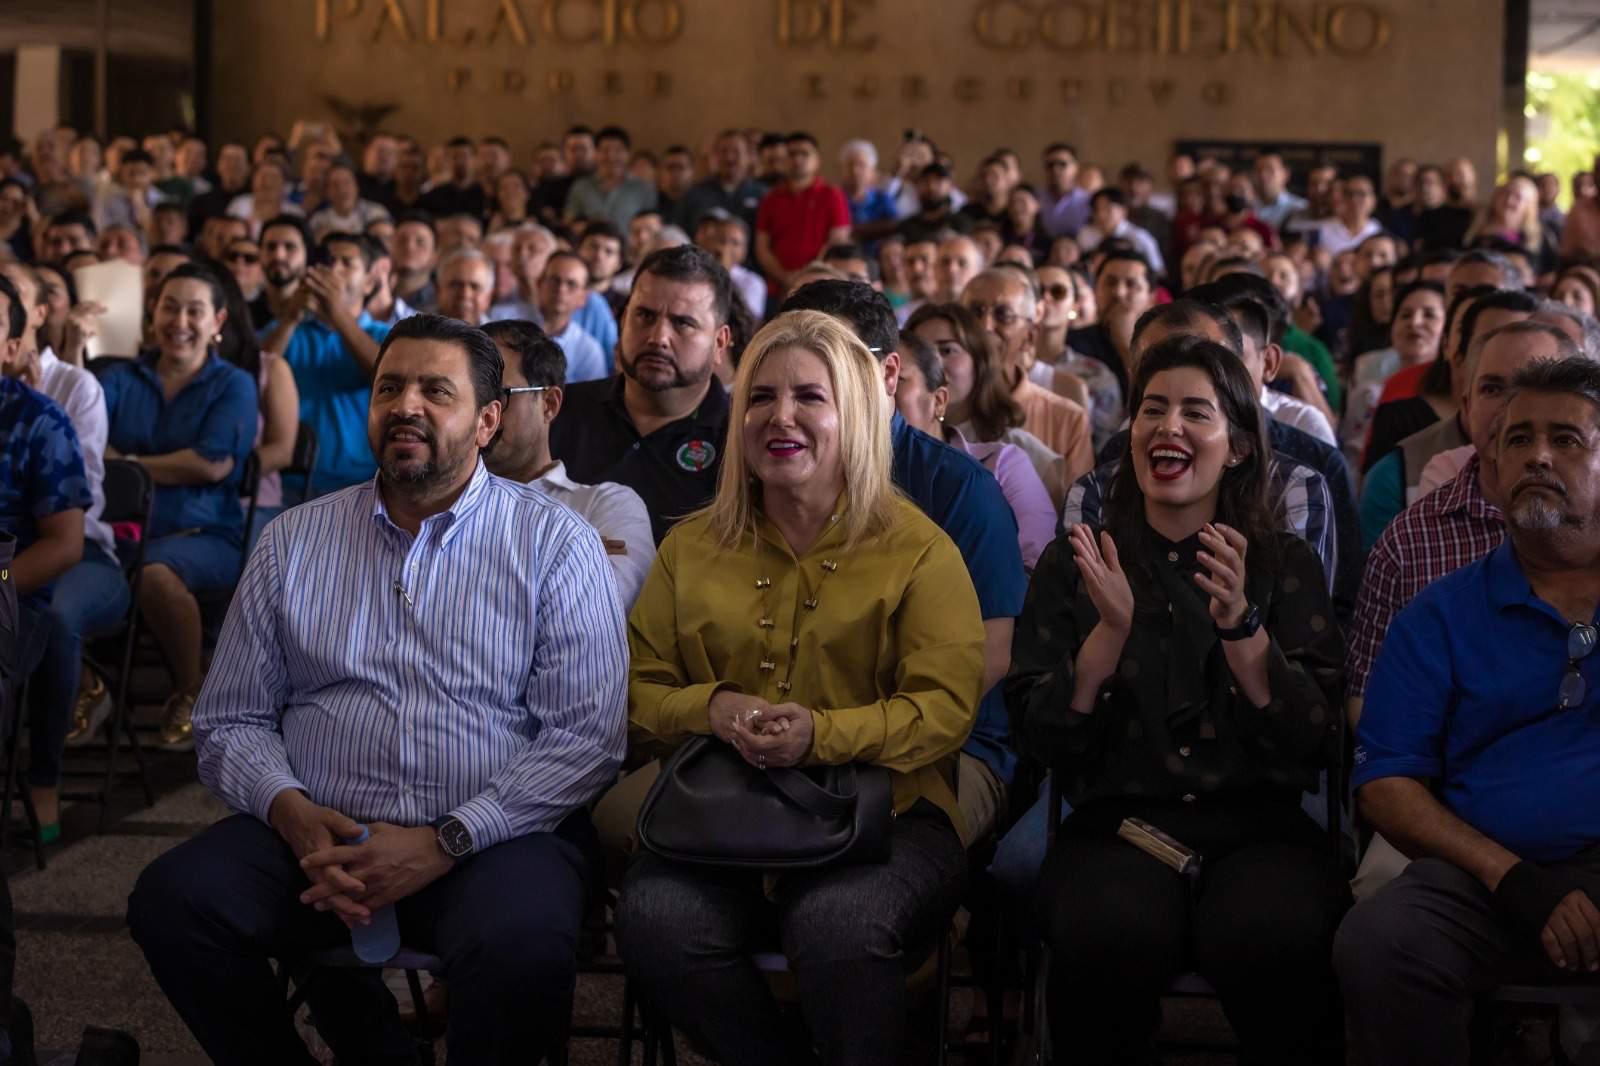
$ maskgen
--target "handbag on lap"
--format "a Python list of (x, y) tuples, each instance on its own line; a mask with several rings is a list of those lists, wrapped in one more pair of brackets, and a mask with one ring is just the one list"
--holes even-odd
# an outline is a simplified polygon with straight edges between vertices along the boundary
[(729, 745), (713, 737), (698, 737), (683, 745), (666, 763), (642, 805), (636, 828), (640, 844), (664, 858), (690, 864), (773, 872), (807, 869), (837, 864), (882, 862), (887, 857), (888, 831), (894, 816), (890, 774), (885, 768), (857, 763), (804, 768), (758, 768), (750, 765)]

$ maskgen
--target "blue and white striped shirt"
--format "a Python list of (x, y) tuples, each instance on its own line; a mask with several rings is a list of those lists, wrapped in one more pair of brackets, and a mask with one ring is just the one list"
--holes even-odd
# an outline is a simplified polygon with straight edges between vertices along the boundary
[(612, 782), (625, 751), (628, 657), (623, 614), (600, 537), (583, 520), (538, 489), (491, 476), (481, 462), (453, 507), (425, 521), (415, 539), (391, 522), (374, 480), (293, 508), (269, 523), (252, 553), (193, 716), (202, 781), (231, 806), (266, 820), (274, 796), (290, 787), (354, 819), (418, 827), (449, 812), (467, 824), (478, 849), (555, 826)]

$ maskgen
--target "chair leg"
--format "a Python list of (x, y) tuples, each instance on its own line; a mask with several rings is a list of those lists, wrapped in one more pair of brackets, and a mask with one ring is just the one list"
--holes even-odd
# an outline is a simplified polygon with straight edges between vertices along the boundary
[(621, 1033), (619, 1043), (618, 1066), (632, 1066), (632, 1056), (635, 1037), (635, 1022), (637, 1007), (632, 982), (624, 977)]
[[(948, 1045), (951, 952), (949, 933), (941, 935), (938, 952), (936, 987), (937, 1002), (935, 1012), (936, 1021), (935, 1066), (945, 1066), (947, 1061)], [(991, 1040), (994, 1039), (995, 1026), (1000, 1019), (991, 1019)]]
[(25, 681), (18, 696), (13, 718), (9, 725), (6, 738), (4, 795), (0, 802), (0, 850), (5, 849), (8, 839), (12, 800), (16, 790), (16, 763), (23, 709), (28, 704), (29, 686)]

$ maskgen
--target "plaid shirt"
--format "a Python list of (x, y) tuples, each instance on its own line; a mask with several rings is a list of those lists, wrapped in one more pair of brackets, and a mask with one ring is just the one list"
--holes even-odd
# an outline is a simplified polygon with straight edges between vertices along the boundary
[[(1275, 451), (1268, 472), (1268, 498), (1280, 530), (1293, 534), (1307, 541), (1321, 561), (1325, 577), (1331, 590), (1336, 569), (1337, 537), (1333, 514), (1332, 498), (1326, 479), (1315, 470)], [(1076, 481), (1068, 492), (1062, 515), (1063, 529), (1070, 529), (1075, 523), (1086, 523), (1097, 529), (1101, 527), (1104, 490), (1111, 482), (1120, 463), (1119, 459), (1102, 464)]]
[(1479, 483), (1479, 460), (1475, 454), (1457, 476), (1403, 511), (1382, 533), (1368, 559), (1347, 651), (1347, 696), (1363, 699), (1368, 679), (1391, 620), (1427, 585), (1488, 554), (1502, 543), (1507, 531), (1502, 511), (1484, 500)]

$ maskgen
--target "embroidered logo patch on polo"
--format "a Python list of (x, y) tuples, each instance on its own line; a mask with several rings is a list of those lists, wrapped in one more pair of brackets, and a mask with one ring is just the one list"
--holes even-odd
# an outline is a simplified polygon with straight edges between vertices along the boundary
[(680, 447), (676, 454), (676, 462), (684, 470), (697, 473), (706, 470), (714, 463), (717, 453), (715, 447), (710, 442), (702, 440), (693, 440)]

